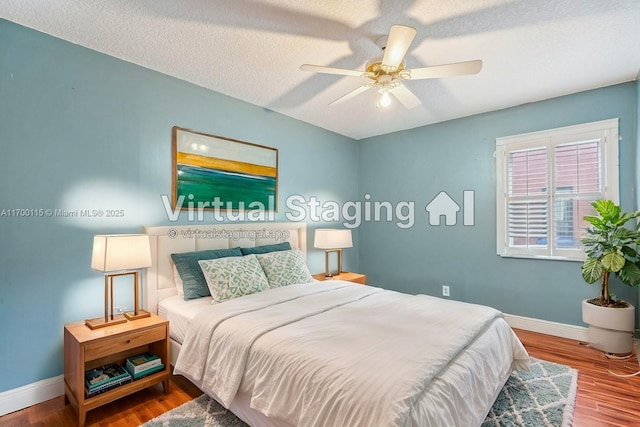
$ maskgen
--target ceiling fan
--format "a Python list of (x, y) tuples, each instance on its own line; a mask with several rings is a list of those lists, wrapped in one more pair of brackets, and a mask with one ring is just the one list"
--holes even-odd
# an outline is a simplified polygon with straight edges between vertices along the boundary
[(407, 110), (414, 108), (421, 104), (420, 99), (404, 85), (402, 81), (476, 74), (482, 69), (482, 60), (477, 60), (413, 69), (406, 69), (404, 62), (405, 55), (416, 34), (416, 30), (411, 27), (400, 25), (393, 25), (385, 44), (384, 38), (378, 43), (384, 52), (382, 59), (377, 59), (367, 64), (365, 71), (353, 70), (306, 64), (300, 65), (300, 70), (321, 73), (370, 78), (372, 80), (339, 98), (333, 101), (329, 105), (340, 103), (352, 98), (374, 87), (378, 92), (378, 106), (389, 106), (391, 101), (390, 94), (393, 94)]

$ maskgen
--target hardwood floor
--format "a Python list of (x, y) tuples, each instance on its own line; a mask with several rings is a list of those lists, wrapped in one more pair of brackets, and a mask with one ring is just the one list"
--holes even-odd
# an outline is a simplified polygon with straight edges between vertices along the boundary
[(578, 370), (578, 386), (573, 425), (577, 427), (640, 427), (640, 375), (629, 378), (621, 378), (611, 375), (607, 370), (620, 374), (631, 374), (640, 370), (636, 356), (626, 360), (613, 360), (606, 357), (604, 353), (575, 341), (521, 330), (515, 330), (531, 356), (549, 361), (568, 365)]
[[(568, 365), (579, 370), (574, 427), (629, 427), (640, 426), (640, 376), (629, 378), (620, 378), (610, 375), (606, 369), (622, 374), (629, 374), (640, 370), (635, 357), (628, 360), (613, 360), (606, 358), (604, 354), (575, 341), (521, 330), (515, 330), (532, 357)], [(200, 395), (200, 391), (182, 377), (173, 376), (170, 393), (165, 395), (160, 384), (94, 410), (88, 411), (86, 427), (135, 427)], [(70, 405), (65, 405), (62, 396), (43, 403), (0, 417), (0, 426), (77, 426), (76, 413)]]

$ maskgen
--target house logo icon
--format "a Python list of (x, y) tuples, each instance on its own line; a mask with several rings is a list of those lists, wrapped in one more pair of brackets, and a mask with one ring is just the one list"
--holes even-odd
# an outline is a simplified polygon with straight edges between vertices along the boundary
[[(425, 209), (429, 215), (429, 224), (433, 226), (440, 226), (443, 216), (446, 226), (453, 226), (457, 224), (457, 219), (458, 213), (461, 209), (460, 205), (445, 191), (441, 191), (426, 205)], [(474, 198), (475, 200), (474, 191), (466, 189), (463, 193), (463, 225), (468, 226), (475, 225)]]

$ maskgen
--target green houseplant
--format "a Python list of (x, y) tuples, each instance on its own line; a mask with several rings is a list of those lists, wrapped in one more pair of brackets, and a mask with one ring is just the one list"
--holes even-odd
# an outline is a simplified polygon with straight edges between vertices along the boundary
[(640, 255), (637, 250), (640, 239), (640, 232), (637, 227), (633, 229), (624, 227), (632, 219), (640, 216), (640, 212), (627, 213), (610, 200), (597, 200), (591, 204), (599, 216), (585, 216), (584, 219), (590, 223), (581, 240), (587, 257), (581, 268), (584, 280), (589, 283), (600, 282), (600, 297), (582, 300), (582, 320), (589, 325), (587, 336), (591, 346), (608, 353), (619, 354), (631, 354), (633, 345), (633, 333), (635, 326), (635, 307), (629, 303), (612, 297), (609, 286), (612, 274), (624, 284), (632, 287), (640, 284)]
[(597, 200), (591, 204), (600, 216), (587, 216), (583, 218), (591, 224), (587, 229), (581, 240), (587, 257), (582, 266), (582, 276), (587, 283), (601, 282), (600, 296), (589, 301), (590, 303), (603, 306), (625, 306), (622, 301), (616, 301), (611, 295), (609, 287), (609, 279), (613, 272), (623, 284), (630, 286), (636, 286), (640, 284), (640, 256), (637, 251), (637, 246), (640, 241), (640, 230), (625, 228), (625, 224), (632, 219), (640, 216), (640, 212), (626, 213), (620, 207), (609, 200)]

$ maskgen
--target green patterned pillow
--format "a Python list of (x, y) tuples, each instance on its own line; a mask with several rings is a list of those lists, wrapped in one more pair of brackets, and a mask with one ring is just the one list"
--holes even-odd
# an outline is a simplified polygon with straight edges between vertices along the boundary
[(269, 284), (255, 254), (242, 257), (231, 257), (209, 260), (204, 260), (198, 261), (203, 273), (209, 289), (212, 296), (215, 301), (220, 302), (269, 289)]
[(295, 250), (280, 251), (263, 254), (257, 254), (256, 256), (268, 280), (270, 288), (285, 286), (300, 283), (308, 283), (314, 281), (306, 264), (303, 256), (300, 250), (294, 249)]

